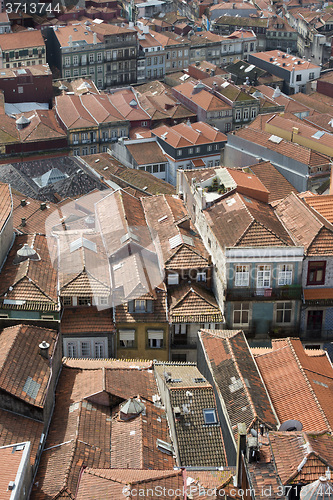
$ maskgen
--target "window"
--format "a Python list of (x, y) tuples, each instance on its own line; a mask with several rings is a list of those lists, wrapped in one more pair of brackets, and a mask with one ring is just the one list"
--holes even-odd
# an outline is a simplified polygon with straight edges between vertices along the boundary
[(79, 75), (79, 69), (78, 68), (74, 68), (73, 72), (73, 76), (76, 77), (80, 76)]
[(187, 331), (187, 325), (184, 323), (179, 323), (174, 325), (174, 334), (177, 335), (186, 335)]
[(292, 274), (293, 266), (290, 264), (284, 264), (286, 265), (281, 265), (279, 266), (278, 283), (279, 286), (286, 285), (291, 285), (292, 283)]
[(326, 261), (310, 261), (308, 265), (308, 273), (307, 284), (309, 285), (313, 285), (324, 284), (325, 280), (325, 275)]
[(149, 348), (163, 348), (163, 334), (164, 334), (163, 330), (148, 330), (148, 342)]
[(105, 357), (104, 352), (104, 343), (100, 342), (95, 342), (95, 358), (103, 358)]
[(238, 109), (236, 111), (235, 117), (236, 121), (242, 120), (241, 119), (241, 111), (242, 110)]
[(99, 300), (99, 304), (102, 305), (109, 305), (109, 301), (108, 297), (100, 297)]
[(72, 301), (71, 297), (64, 297), (63, 300), (63, 305), (66, 306), (70, 306), (72, 305)]
[(151, 63), (151, 58), (147, 58), (146, 60), (146, 64), (147, 66), (151, 66), (152, 62)]
[(94, 62), (94, 53), (90, 53), (89, 56), (89, 61), (90, 63)]
[(75, 55), (73, 57), (73, 65), (78, 65), (78, 57), (79, 56)]
[(245, 287), (249, 286), (249, 266), (247, 265), (237, 265), (235, 271), (235, 286), (240, 287)]
[(207, 147), (207, 151), (212, 151), (212, 145), (208, 145)]
[(64, 74), (65, 78), (69, 78), (71, 75), (70, 70), (65, 70)]
[(97, 72), (99, 73), (103, 73), (103, 67), (101, 66), (97, 66)]
[(167, 281), (169, 285), (177, 285), (179, 282), (179, 277), (178, 273), (170, 273), (169, 275), (168, 273)]
[(314, 76), (314, 72), (310, 72), (312, 73), (309, 73), (309, 78), (310, 80), (314, 79), (315, 75)]
[(233, 320), (233, 324), (236, 325), (248, 325), (249, 323), (249, 303), (234, 302)]
[(195, 153), (200, 153), (200, 147), (196, 147), (195, 149)]
[(120, 347), (127, 348), (133, 348), (135, 345), (135, 330), (119, 330), (119, 343)]
[(270, 277), (271, 269), (269, 265), (260, 265), (262, 266), (258, 266), (257, 275), (257, 288), (269, 288), (270, 286)]
[(194, 149), (193, 148), (189, 148), (188, 150), (188, 154), (193, 154)]
[(21, 93), (22, 95), (23, 91), (23, 86), (18, 86), (18, 93), (20, 94)]
[(209, 168), (213, 166), (213, 161), (209, 161), (208, 164), (208, 166)]
[(204, 271), (199, 271), (197, 272), (196, 281), (199, 282), (206, 282), (206, 272)]
[(244, 120), (248, 120), (249, 118), (249, 109), (247, 108), (243, 110), (243, 118)]
[(251, 108), (251, 118), (255, 118), (257, 113), (256, 112), (256, 108), (252, 107), (254, 108)]
[(216, 410), (214, 409), (204, 409), (203, 411), (204, 421), (206, 425), (210, 425), (218, 423), (217, 422)]
[(177, 150), (177, 156), (182, 156), (182, 150)]
[(160, 172), (165, 172), (165, 164), (160, 164)]
[(91, 298), (83, 297), (78, 297), (78, 305), (80, 306), (91, 305)]
[(97, 56), (97, 60), (98, 62), (102, 62), (102, 53), (98, 53)]
[(67, 356), (71, 358), (76, 358), (77, 356), (77, 343), (69, 342), (67, 344)]
[(69, 66), (70, 64), (70, 56), (69, 58), (68, 56), (64, 58), (64, 64), (65, 66)]
[(276, 314), (276, 323), (290, 323), (291, 321), (292, 303), (290, 302), (285, 302), (281, 303), (277, 303), (276, 308), (277, 313)]
[(90, 342), (86, 342), (84, 340), (81, 344), (81, 351), (82, 357), (90, 357)]
[(302, 75), (301, 74), (297, 74), (296, 77), (296, 81), (298, 81), (298, 82), (302, 80)]

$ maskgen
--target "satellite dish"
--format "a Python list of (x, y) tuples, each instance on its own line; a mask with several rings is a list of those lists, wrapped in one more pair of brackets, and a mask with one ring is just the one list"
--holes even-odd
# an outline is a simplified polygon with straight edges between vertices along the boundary
[(284, 422), (280, 425), (279, 431), (289, 431), (287, 432), (296, 431), (301, 431), (303, 428), (303, 426), (301, 422), (300, 421), (291, 419)]

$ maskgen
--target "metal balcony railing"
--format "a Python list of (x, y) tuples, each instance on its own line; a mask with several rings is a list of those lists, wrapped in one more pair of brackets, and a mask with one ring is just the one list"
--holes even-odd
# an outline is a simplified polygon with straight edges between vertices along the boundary
[(296, 300), (301, 298), (302, 290), (301, 285), (291, 285), (289, 286), (285, 286), (273, 288), (237, 288), (227, 289), (226, 294), (226, 300), (239, 300), (243, 301), (252, 299), (253, 300)]

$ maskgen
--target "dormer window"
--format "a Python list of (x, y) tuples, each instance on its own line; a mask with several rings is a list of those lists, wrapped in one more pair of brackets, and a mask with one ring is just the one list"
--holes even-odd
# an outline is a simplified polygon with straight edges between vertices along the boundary
[(149, 300), (143, 299), (136, 299), (128, 302), (128, 312), (131, 313), (149, 313), (153, 312), (153, 301), (148, 299)]
[(179, 282), (179, 277), (178, 273), (169, 273), (167, 278), (168, 282), (168, 285), (177, 285)]

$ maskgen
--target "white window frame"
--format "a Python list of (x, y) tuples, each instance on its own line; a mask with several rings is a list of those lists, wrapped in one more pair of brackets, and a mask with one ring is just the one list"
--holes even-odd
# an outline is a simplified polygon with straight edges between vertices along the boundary
[(177, 335), (186, 335), (187, 331), (187, 324), (185, 323), (178, 323), (174, 324), (174, 334)]
[(249, 285), (249, 265), (236, 265), (235, 270), (235, 287), (248, 287)]
[(207, 280), (207, 275), (205, 271), (199, 271), (197, 272), (196, 281), (199, 282), (206, 282)]
[[(103, 358), (108, 358), (108, 345), (106, 337), (82, 337), (78, 338), (63, 338), (63, 349), (64, 355), (68, 357), (85, 358), (97, 358), (96, 353), (97, 349), (101, 353)], [(89, 344), (90, 348), (89, 350), (90, 354), (86, 355), (82, 355), (82, 344)]]
[(177, 273), (169, 273), (167, 277), (167, 284), (170, 285), (178, 285), (179, 283), (179, 274)]
[(123, 330), (119, 330), (119, 340), (120, 348), (134, 348), (135, 346), (135, 331), (134, 329), (130, 330), (122, 329)]
[(291, 285), (292, 283), (293, 265), (291, 264), (280, 264), (278, 270), (279, 268), (278, 275), (278, 286)]
[(271, 280), (271, 266), (269, 265), (259, 265), (257, 269), (257, 288), (261, 289), (266, 288), (270, 288)]
[(162, 330), (149, 330), (147, 331), (148, 337), (148, 344), (149, 348), (154, 349), (163, 348), (164, 335), (164, 331)]

